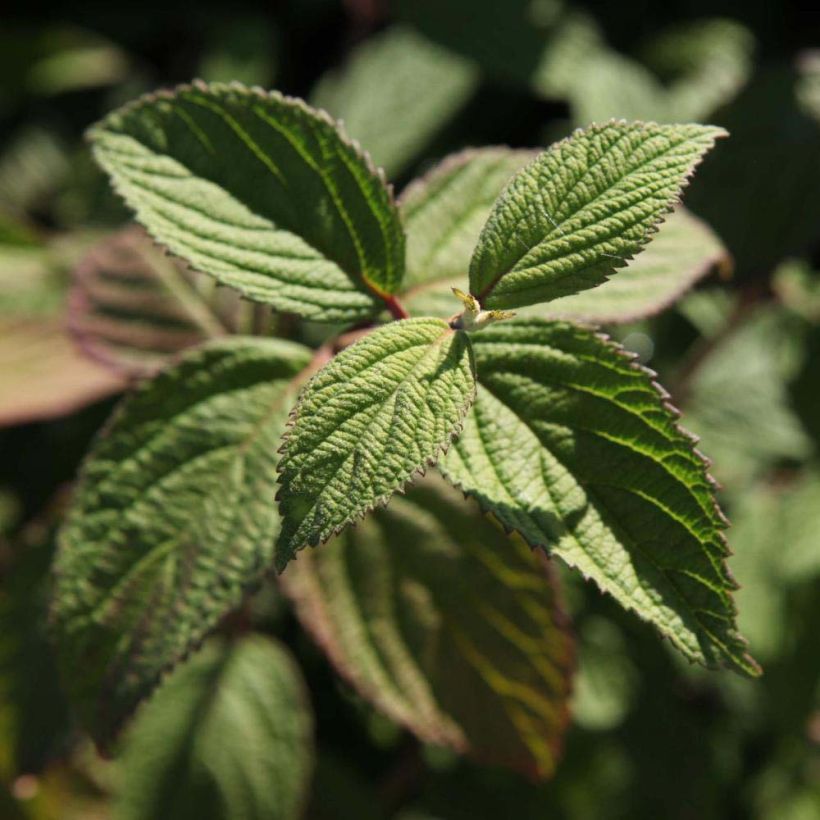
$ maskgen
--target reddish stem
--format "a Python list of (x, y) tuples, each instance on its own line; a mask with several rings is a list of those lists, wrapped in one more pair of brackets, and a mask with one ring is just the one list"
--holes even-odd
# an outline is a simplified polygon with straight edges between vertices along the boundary
[(409, 314), (399, 300), (394, 295), (383, 296), (386, 306), (390, 313), (395, 319), (400, 320), (409, 318)]

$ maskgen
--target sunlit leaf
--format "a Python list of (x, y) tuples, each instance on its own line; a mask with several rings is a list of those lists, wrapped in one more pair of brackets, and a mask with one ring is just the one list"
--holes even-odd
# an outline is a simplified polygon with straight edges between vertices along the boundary
[(409, 319), (384, 326), (340, 353), (304, 387), (294, 411), (282, 453), (280, 501), (283, 523), (276, 550), (276, 566), (281, 572), (298, 550), (321, 543), (375, 507), (383, 504), (416, 474), (435, 462), (457, 433), (475, 393), (474, 368), (469, 340), (463, 332), (451, 330), (445, 321), (436, 319)]
[(196, 268), (254, 300), (319, 321), (347, 322), (365, 318), (378, 311), (382, 296), (397, 290), (404, 268), (404, 236), (390, 192), (366, 155), (342, 134), (328, 116), (282, 94), (232, 85), (198, 83), (142, 98), (110, 115), (89, 132), (97, 159), (150, 234)]
[(710, 665), (723, 664), (752, 675), (758, 671), (736, 629), (732, 592), (736, 586), (726, 567), (725, 522), (717, 506), (705, 463), (691, 440), (676, 424), (676, 416), (650, 375), (615, 346), (587, 330), (559, 322), (514, 319), (475, 334), (474, 345), (479, 382), (476, 401), (466, 419), (463, 433), (441, 463), (446, 476), (497, 516), (505, 526), (519, 531), (532, 546), (540, 545), (578, 569), (626, 608), (651, 623), (690, 660)]
[(691, 172), (723, 131), (707, 126), (612, 122), (592, 127), (554, 145), (516, 175), (492, 209), (470, 263), (470, 290), (487, 308), (515, 308), (555, 299), (601, 284), (638, 253), (650, 239), (654, 229), (676, 201)]
[[(402, 301), (412, 313), (451, 316), (458, 306), (451, 293), (453, 286), (466, 290), (470, 255), (495, 200), (514, 173), (533, 157), (532, 152), (490, 147), (454, 155), (409, 187), (402, 196), (400, 204), (408, 236), (408, 262)], [(671, 303), (700, 278), (726, 259), (726, 254), (719, 240), (707, 225), (679, 207), (662, 224), (646, 249), (617, 274), (600, 286), (520, 311), (524, 315), (578, 319), (596, 323), (613, 323), (629, 321), (656, 313)]]

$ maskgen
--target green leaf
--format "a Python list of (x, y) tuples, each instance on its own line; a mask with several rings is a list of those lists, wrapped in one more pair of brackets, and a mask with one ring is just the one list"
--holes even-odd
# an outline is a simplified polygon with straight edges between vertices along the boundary
[(216, 639), (174, 673), (142, 711), (128, 735), (121, 761), (123, 771), (122, 788), (115, 798), (115, 813), (122, 820), (155, 820), (162, 817), (177, 820), (296, 820), (301, 814), (313, 765), (312, 720), (304, 684), (293, 660), (284, 648), (262, 636), (248, 636), (232, 644)]
[(291, 401), (290, 381), (309, 363), (311, 351), (283, 340), (233, 337), (195, 350), (151, 381), (143, 383), (125, 401), (92, 450), (84, 466), (72, 508), (60, 536), (52, 614), (61, 663), (70, 692), (90, 732), (103, 746), (112, 738), (136, 705), (155, 687), (162, 673), (195, 647), (229, 610), (233, 609), (269, 565), (280, 520), (275, 503), (277, 447)]
[(0, 427), (5, 426), (61, 417), (123, 389), (124, 385), (122, 379), (81, 354), (66, 333), (61, 317), (21, 317), (0, 318)]
[(470, 0), (449, 0), (445, 2), (433, 2), (429, 0), (395, 0), (391, 5), (391, 12), (400, 19), (411, 23), (430, 38), (476, 62), (489, 77), (510, 84), (529, 85), (537, 72), (551, 29), (558, 20), (562, 5), (561, 0), (507, 0), (503, 3), (477, 2)]
[(403, 170), (467, 102), (478, 86), (477, 69), (467, 60), (442, 48), (409, 28), (394, 26), (366, 41), (356, 49), (346, 65), (322, 78), (310, 98), (313, 104), (328, 111), (343, 122), (348, 133), (367, 147), (374, 160), (392, 176)]
[(704, 447), (714, 461), (717, 479), (729, 486), (755, 478), (780, 462), (806, 460), (812, 453), (812, 443), (791, 405), (787, 384), (797, 368), (799, 352), (798, 343), (790, 317), (781, 309), (764, 306), (733, 331), (724, 330), (725, 335), (691, 376), (682, 401), (687, 415), (687, 425), (702, 439)]
[(433, 319), (410, 319), (385, 325), (339, 354), (305, 386), (298, 400), (285, 441), (280, 468), (282, 529), (276, 549), (276, 566), (280, 572), (302, 546), (319, 544), (371, 509), (384, 503), (418, 472), (436, 461), (454, 437), (475, 394), (474, 370), (470, 343), (465, 333), (452, 331), (444, 320)]
[(143, 98), (111, 114), (90, 132), (96, 157), (150, 234), (195, 267), (254, 300), (322, 322), (350, 322), (368, 317), (379, 310), (381, 296), (395, 292), (403, 276), (404, 237), (392, 195), (366, 155), (343, 135), (329, 117), (297, 100), (241, 86), (199, 83)]
[(752, 71), (755, 40), (751, 30), (731, 19), (712, 18), (674, 25), (652, 40), (644, 55), (649, 66), (668, 82), (666, 94), (668, 106), (673, 115), (683, 121), (696, 121), (701, 120), (732, 99), (747, 81)]
[(546, 301), (599, 285), (643, 248), (665, 213), (670, 210), (691, 172), (722, 131), (709, 126), (612, 122), (588, 128), (551, 147), (514, 178), (497, 202), (482, 231), (470, 264), (470, 289), (486, 308), (513, 308)]
[(428, 174), (412, 183), (401, 196), (400, 208), (407, 235), (407, 267), (401, 299), (406, 308), (414, 313), (447, 316), (453, 314), (457, 306), (451, 291), (452, 286), (466, 289), (466, 278), (470, 257), (492, 206), (505, 185), (515, 173), (535, 157), (535, 152), (498, 147), (469, 150), (448, 157)]
[(722, 533), (725, 522), (715, 502), (712, 483), (690, 437), (677, 427), (676, 418), (649, 374), (613, 344), (583, 328), (557, 322), (515, 320), (489, 328), (474, 338), (477, 371), (480, 377), (476, 401), (465, 422), (464, 431), (441, 465), (448, 477), (495, 514), (505, 526), (519, 531), (531, 545), (541, 545), (579, 570), (628, 609), (655, 625), (688, 659), (711, 665), (721, 662), (753, 675), (758, 671), (735, 627), (735, 611), (730, 592), (736, 587), (725, 565), (727, 550)]
[(433, 475), (321, 549), (307, 554), (281, 576), (286, 591), (294, 598), (301, 621), (327, 653), (337, 670), (368, 700), (425, 741), (452, 746), (487, 763), (510, 767), (536, 777), (552, 773), (568, 717), (569, 676), (573, 659), (572, 641), (546, 559), (518, 538), (509, 539), (457, 493)]
[[(533, 157), (533, 152), (496, 148), (487, 148), (453, 155), (406, 189), (399, 203), (407, 232), (407, 271), (401, 301), (411, 313), (443, 316), (452, 316), (456, 307), (451, 290), (454, 286), (465, 290), (470, 255), (494, 202), (511, 176)], [(597, 323), (613, 323), (631, 321), (660, 311), (726, 258), (726, 251), (707, 225), (679, 207), (659, 228), (658, 232), (646, 249), (614, 277), (596, 288), (526, 309), (523, 314), (585, 320)]]
[(730, 265), (728, 254), (719, 239), (705, 223), (682, 208), (678, 208), (658, 227), (658, 232), (645, 250), (614, 277), (596, 288), (557, 299), (547, 304), (524, 309), (522, 315), (536, 315), (612, 324), (632, 321), (658, 313), (673, 303), (687, 290), (716, 267)]
[(169, 258), (140, 228), (133, 226), (119, 232), (93, 248), (76, 268), (70, 297), (69, 328), (84, 351), (94, 359), (128, 375), (143, 376), (159, 369), (172, 355), (197, 344), (233, 333), (252, 332), (253, 305), (241, 300), (235, 291), (219, 288), (213, 280), (192, 271), (180, 261)]
[(816, 472), (807, 471), (791, 481), (755, 484), (731, 495), (733, 525), (728, 537), (734, 553), (732, 567), (741, 586), (738, 592), (739, 622), (756, 653), (765, 661), (778, 658), (793, 646), (788, 634), (790, 590), (798, 584), (808, 585), (820, 575), (820, 558), (817, 547), (817, 534), (820, 527), (820, 480)]
[(761, 69), (731, 104), (721, 109), (718, 120), (731, 134), (730, 146), (710, 158), (698, 175), (687, 200), (693, 211), (707, 221), (723, 239), (736, 262), (738, 277), (756, 278), (768, 273), (787, 255), (800, 253), (813, 247), (820, 237), (820, 116), (813, 116), (801, 95), (808, 72), (775, 65)]

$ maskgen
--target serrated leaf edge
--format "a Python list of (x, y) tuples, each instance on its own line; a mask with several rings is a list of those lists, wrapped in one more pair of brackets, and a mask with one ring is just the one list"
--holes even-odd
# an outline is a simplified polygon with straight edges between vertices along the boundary
[[(207, 93), (214, 91), (226, 91), (263, 100), (272, 99), (292, 105), (311, 117), (333, 128), (343, 144), (352, 149), (370, 173), (379, 180), (386, 192), (389, 206), (395, 212), (404, 240), (403, 224), (394, 189), (383, 168), (375, 163), (370, 155), (359, 142), (348, 135), (343, 122), (332, 117), (326, 110), (309, 105), (304, 99), (287, 95), (273, 89), (267, 90), (258, 85), (248, 86), (237, 81), (225, 82), (209, 82), (198, 78), (189, 82), (148, 92), (120, 106), (84, 131), (85, 140), (91, 145), (92, 153), (96, 155), (96, 148), (93, 144), (97, 133), (101, 131), (116, 117), (136, 111), (145, 106), (164, 100), (173, 100), (180, 94), (192, 91)], [(154, 243), (164, 250), (166, 255), (191, 267), (190, 263), (183, 257), (167, 248), (153, 230), (139, 222)], [(367, 292), (381, 301), (386, 301), (391, 294), (384, 292), (378, 286), (359, 274)], [(113, 190), (129, 210), (133, 211), (127, 200), (120, 183), (110, 175), (106, 173)], [(265, 304), (273, 310), (273, 306), (250, 298), (240, 292), (241, 297), (255, 304)], [(385, 307), (376, 302), (372, 314), (376, 314)], [(221, 282), (222, 286), (234, 288)]]
[[(690, 123), (709, 131), (708, 135), (704, 132), (705, 144), (700, 156), (693, 161), (680, 181), (677, 192), (660, 212), (658, 216), (648, 227), (635, 252), (621, 257), (612, 257), (611, 267), (615, 270), (612, 275), (602, 274), (602, 281), (588, 290), (592, 290), (610, 280), (614, 273), (628, 265), (650, 242), (666, 219), (666, 215), (682, 204), (682, 197), (696, 170), (716, 143), (717, 139), (729, 137), (729, 133), (723, 127)], [(652, 128), (667, 128), (672, 127), (651, 121), (634, 120), (630, 121), (620, 118), (613, 118), (603, 123), (593, 123), (583, 128), (577, 128), (568, 136), (552, 144), (539, 155), (570, 142), (574, 138), (590, 131), (599, 130), (611, 126), (637, 125), (645, 129)], [(474, 294), (483, 304), (492, 293), (502, 279), (510, 271), (503, 271), (479, 294)], [(497, 198), (496, 203), (504, 197), (510, 187), (520, 174), (524, 173), (538, 160), (537, 156), (533, 161), (512, 177), (504, 187)], [(540, 300), (533, 304), (548, 304), (550, 300)]]
[[(702, 466), (702, 474), (707, 483), (715, 490), (721, 488), (710, 472), (711, 462), (696, 446), (701, 439), (680, 425), (677, 420), (681, 415), (680, 410), (671, 403), (671, 396), (657, 379), (657, 373), (639, 362), (638, 355), (593, 326), (572, 322), (577, 326), (588, 331), (628, 361), (630, 367), (640, 374), (659, 399), (661, 405), (670, 415), (670, 422), (675, 430), (692, 444), (692, 451)], [(517, 527), (509, 527), (498, 518), (490, 506), (464, 488), (465, 487), (439, 466), (439, 471), (447, 481), (468, 497), (476, 500), (484, 513), (488, 515), (507, 533), (516, 533), (533, 549), (539, 549), (549, 558), (552, 554), (548, 544), (535, 542)], [(762, 667), (746, 650), (749, 642), (737, 632), (738, 644), (743, 653), (738, 657), (727, 651), (724, 643), (714, 638), (709, 630), (703, 630), (726, 652), (720, 664), (731, 669), (739, 668), (752, 678), (762, 674)], [(730, 524), (713, 494), (711, 500), (712, 511), (720, 527), (715, 536), (722, 552), (725, 575), (735, 591), (741, 589), (726, 562), (733, 553), (723, 532)], [(689, 663), (710, 668), (707, 664), (694, 660), (685, 649), (676, 642), (673, 636), (666, 635), (637, 609), (633, 607), (625, 607), (654, 628), (663, 640), (667, 640), (678, 648)], [(737, 616), (736, 603), (730, 589), (727, 594), (731, 615)], [(602, 594), (613, 597), (610, 593), (603, 589), (598, 582), (581, 572), (586, 581), (592, 581)], [(580, 570), (567, 564), (574, 572)], [(700, 624), (700, 619), (696, 617), (696, 621)]]

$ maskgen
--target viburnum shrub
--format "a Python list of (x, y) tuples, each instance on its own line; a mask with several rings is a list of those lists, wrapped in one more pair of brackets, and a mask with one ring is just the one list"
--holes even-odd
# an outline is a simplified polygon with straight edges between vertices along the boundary
[[(101, 745), (109, 744), (132, 711), (274, 568), (299, 617), (351, 683), (368, 699), (421, 736), (538, 775), (550, 772), (566, 713), (573, 650), (546, 556), (558, 556), (658, 630), (690, 661), (758, 674), (736, 629), (723, 517), (704, 461), (649, 370), (590, 325), (644, 316), (666, 305), (716, 259), (716, 240), (700, 221), (674, 205), (692, 171), (723, 131), (710, 126), (613, 121), (582, 129), (540, 153), (502, 148), (475, 149), (453, 156), (408, 187), (399, 201), (368, 157), (327, 115), (289, 97), (240, 86), (195, 84), (142, 98), (110, 115), (89, 133), (95, 156), (149, 235), (171, 253), (152, 262), (176, 273), (184, 309), (165, 321), (163, 333), (186, 329), (178, 358), (142, 363), (141, 379), (120, 406), (88, 455), (60, 541), (51, 618), (67, 683), (87, 727)], [(257, 705), (271, 721), (294, 700), (285, 651), (251, 642), (241, 660), (281, 670), (281, 698)], [(282, 316), (272, 333), (260, 323), (225, 322), (225, 289), (207, 291), (202, 274)], [(91, 353), (111, 355), (119, 343), (76, 319), (78, 336)], [(116, 251), (155, 253), (146, 237), (131, 229)], [(80, 312), (101, 312), (106, 290), (88, 286)], [(443, 478), (432, 475), (408, 487), (434, 464)], [(282, 717), (284, 734), (305, 731)], [(504, 528), (476, 513), (472, 499)], [(645, 256), (635, 260), (669, 215)], [(101, 272), (99, 257), (84, 280)], [(244, 671), (237, 660), (224, 678)], [(247, 305), (234, 298), (231, 317)]]

